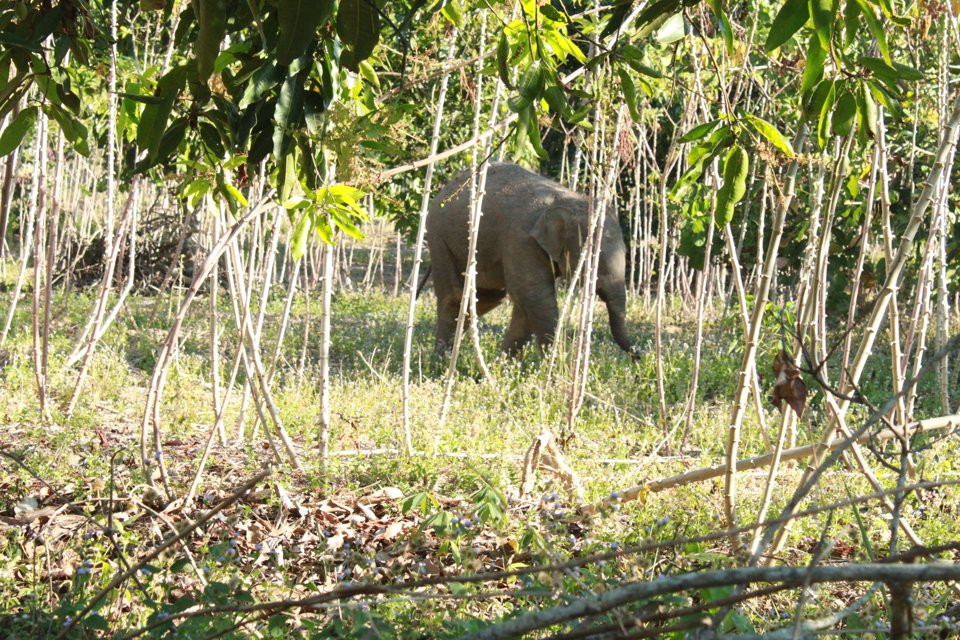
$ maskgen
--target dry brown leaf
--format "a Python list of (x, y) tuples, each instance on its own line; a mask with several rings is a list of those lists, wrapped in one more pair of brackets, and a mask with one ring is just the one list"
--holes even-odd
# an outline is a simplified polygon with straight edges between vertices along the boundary
[(802, 416), (805, 406), (807, 395), (807, 388), (801, 377), (800, 371), (791, 357), (782, 350), (775, 358), (773, 365), (773, 369), (776, 379), (773, 391), (773, 400), (775, 405), (781, 412), (785, 411), (783, 404), (784, 400), (793, 409), (798, 418)]
[(362, 512), (365, 517), (369, 520), (375, 522), (379, 519), (372, 509), (364, 504), (358, 501), (356, 506), (358, 510)]
[(338, 533), (331, 536), (326, 540), (326, 552), (333, 552), (337, 551), (343, 547), (344, 543), (344, 537), (342, 533)]
[(402, 499), (404, 494), (401, 490), (395, 487), (389, 486), (380, 489), (359, 499), (359, 501), (368, 504), (382, 504), (396, 501)]
[(376, 535), (375, 539), (379, 540), (392, 541), (398, 537), (403, 532), (407, 525), (402, 521), (395, 521), (388, 524), (384, 530), (384, 531)]

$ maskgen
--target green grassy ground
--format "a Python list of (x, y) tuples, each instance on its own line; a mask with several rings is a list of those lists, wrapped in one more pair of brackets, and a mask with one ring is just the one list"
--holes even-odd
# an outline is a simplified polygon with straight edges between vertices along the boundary
[[(293, 474), (284, 460), (257, 492), (189, 536), (187, 550), (176, 546), (138, 574), (137, 581), (111, 593), (73, 637), (94, 637), (155, 622), (149, 636), (173, 632), (168, 617), (197, 604), (225, 605), (307, 595), (348, 583), (386, 584), (425, 577), (515, 568), (661, 539), (684, 538), (722, 529), (723, 480), (681, 486), (585, 520), (571, 511), (576, 501), (553, 476), (541, 473), (534, 496), (519, 497), (523, 453), (540, 432), (561, 433), (570, 389), (563, 366), (548, 375), (543, 358), (533, 353), (520, 363), (495, 358), (508, 309), (490, 314), (480, 332), (494, 380), (482, 381), (472, 355), (464, 358), (446, 423), (439, 425), (444, 366), (431, 355), (432, 303), (429, 294), (419, 303), (411, 410), (412, 442), (419, 455), (402, 456), (400, 372), (406, 300), (367, 291), (338, 294), (334, 300), (331, 452), (327, 473), (319, 461), (318, 304), (313, 302), (304, 375), (297, 371), (303, 339), (304, 301), (297, 299), (273, 386), (277, 407), (306, 471)], [(56, 299), (50, 361), (51, 424), (40, 420), (32, 365), (29, 303), (18, 309), (11, 336), (0, 352), (0, 447), (8, 454), (0, 462), (0, 530), (7, 540), (0, 562), (0, 616), (18, 639), (53, 635), (110, 579), (176, 528), (218, 501), (272, 458), (269, 447), (239, 384), (231, 396), (225, 424), (231, 444), (214, 446), (194, 504), (161, 517), (139, 462), (140, 423), (157, 350), (169, 324), (172, 302), (135, 295), (99, 348), (77, 409), (68, 420), (61, 414), (77, 375), (61, 365), (78, 338), (93, 300), (89, 291)], [(714, 309), (706, 329), (698, 406), (685, 450), (678, 450), (680, 426), (669, 449), (655, 450), (663, 434), (658, 422), (652, 315), (635, 304), (628, 317), (644, 353), (633, 363), (608, 338), (599, 312), (588, 391), (566, 454), (590, 502), (649, 480), (721, 463), (742, 344), (739, 322)], [(362, 597), (306, 615), (276, 614), (260, 633), (281, 637), (295, 629), (325, 637), (450, 637), (503, 615), (631, 579), (733, 563), (727, 539), (639, 553), (572, 571), (506, 578), (481, 587), (432, 587), (405, 594)], [(207, 299), (200, 298), (187, 321), (161, 409), (162, 440), (174, 494), (186, 493), (214, 420)], [(821, 537), (834, 542), (833, 560), (866, 559), (886, 551), (890, 521), (873, 504), (798, 521), (782, 557), (803, 564)], [(693, 358), (693, 313), (676, 304), (665, 331), (665, 381), (670, 427), (683, 417)], [(904, 513), (928, 545), (951, 542), (957, 492), (944, 488), (908, 500)], [(760, 630), (777, 626), (782, 611), (793, 615), (797, 592), (788, 591), (745, 606), (726, 623)], [(919, 479), (952, 479), (956, 473), (956, 443), (952, 438), (934, 442), (919, 456)], [(824, 503), (870, 492), (864, 477), (842, 466), (828, 473), (814, 499)], [(211, 637), (242, 618), (233, 611), (175, 620), (181, 637)], [(754, 520), (766, 472), (741, 474), (739, 516), (744, 523)], [(226, 380), (237, 341), (231, 313), (222, 296), (221, 376)], [(817, 391), (800, 426), (799, 443), (817, 439), (825, 421), (824, 404)], [(836, 609), (863, 590), (821, 588), (806, 613)], [(863, 393), (881, 402), (890, 381), (883, 354), (877, 353)], [(262, 343), (272, 355), (284, 301), (279, 296), (269, 304)], [(793, 463), (782, 470), (771, 514), (791, 495), (803, 465)], [(764, 452), (756, 414), (751, 409), (744, 426), (742, 456)], [(916, 593), (919, 618), (943, 609), (946, 595), (936, 587)], [(933, 386), (922, 390), (919, 417), (939, 415)], [(885, 607), (880, 594), (861, 613), (865, 624)], [(778, 333), (761, 345), (761, 363), (772, 362)], [(896, 475), (875, 463), (886, 486), (893, 486)], [(770, 390), (773, 376), (762, 363), (762, 388)], [(776, 426), (779, 414), (767, 405), (766, 420)], [(718, 593), (693, 593), (690, 598), (720, 597)], [(55, 510), (30, 520), (46, 505)]]

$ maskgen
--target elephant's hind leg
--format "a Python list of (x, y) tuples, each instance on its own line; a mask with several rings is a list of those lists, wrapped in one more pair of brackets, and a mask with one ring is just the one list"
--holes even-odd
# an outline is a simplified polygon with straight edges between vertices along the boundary
[[(445, 347), (451, 345), (455, 334), (457, 321), (462, 302), (463, 288), (456, 287), (441, 299), (438, 297), (437, 343)], [(482, 316), (498, 306), (506, 298), (506, 291), (482, 289), (477, 292), (477, 315)], [(465, 328), (469, 326), (472, 319), (469, 314), (465, 319)]]
[(477, 315), (482, 316), (499, 306), (506, 297), (506, 291), (494, 289), (478, 289), (477, 294)]
[(452, 344), (463, 291), (462, 268), (458, 267), (454, 257), (442, 242), (438, 242), (430, 247), (431, 251), (432, 273), (437, 306), (436, 329), (436, 348), (446, 348)]

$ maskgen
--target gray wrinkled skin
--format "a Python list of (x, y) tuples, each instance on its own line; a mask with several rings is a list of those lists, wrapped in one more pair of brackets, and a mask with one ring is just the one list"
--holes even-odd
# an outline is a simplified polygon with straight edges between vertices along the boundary
[[(534, 340), (544, 347), (553, 340), (558, 320), (556, 280), (560, 275), (569, 277), (577, 265), (588, 228), (588, 203), (586, 197), (514, 164), (494, 163), (489, 167), (477, 248), (477, 313), (482, 315), (496, 307), (509, 295), (513, 308), (511, 321), (503, 341), (503, 350), (514, 355), (527, 343)], [(469, 200), (469, 172), (464, 172), (445, 185), (431, 203), (426, 226), (437, 305), (436, 340), (439, 349), (452, 343), (463, 290), (468, 248)], [(616, 216), (608, 213), (605, 220), (598, 276), (597, 295), (606, 303), (613, 338), (624, 351), (634, 353), (635, 349), (625, 332), (625, 246)]]

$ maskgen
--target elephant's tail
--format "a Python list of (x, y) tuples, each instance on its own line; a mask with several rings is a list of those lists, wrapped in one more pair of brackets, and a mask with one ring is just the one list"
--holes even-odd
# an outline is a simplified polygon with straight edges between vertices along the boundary
[(427, 265), (423, 276), (417, 287), (416, 292), (415, 298), (419, 298), (419, 296), (425, 287), (431, 273), (432, 265)]

